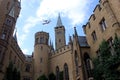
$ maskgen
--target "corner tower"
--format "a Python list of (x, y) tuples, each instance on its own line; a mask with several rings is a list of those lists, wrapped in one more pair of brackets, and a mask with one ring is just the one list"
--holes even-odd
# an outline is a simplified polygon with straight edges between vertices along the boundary
[(38, 77), (44, 74), (45, 75), (47, 76), (48, 74), (48, 60), (49, 46), (48, 47), (49, 34), (45, 32), (41, 31), (43, 32), (37, 32), (35, 35), (35, 39), (34, 52), (33, 56), (34, 60), (34, 80), (37, 80)]
[(17, 20), (18, 17), (21, 9), (21, 2), (18, 0), (1, 0), (0, 3), (0, 71), (3, 72), (1, 71), (4, 65), (5, 57), (6, 54), (8, 54), (7, 49), (8, 51), (8, 46), (10, 43), (11, 39), (13, 36), (13, 34)]
[(55, 45), (56, 49), (58, 49), (66, 45), (65, 33), (65, 29), (63, 25), (62, 26), (62, 22), (61, 19), (60, 14), (59, 14), (56, 27), (55, 28)]

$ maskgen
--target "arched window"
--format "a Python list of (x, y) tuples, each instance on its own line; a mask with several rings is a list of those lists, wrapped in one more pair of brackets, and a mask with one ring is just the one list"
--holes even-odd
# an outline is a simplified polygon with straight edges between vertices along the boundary
[(92, 71), (93, 65), (92, 67), (92, 62), (88, 54), (89, 53), (85, 53), (84, 55), (84, 59), (86, 71), (88, 76), (89, 77), (87, 78), (92, 77)]
[(40, 38), (36, 38), (35, 41), (36, 45), (38, 43), (38, 39)]
[(40, 44), (43, 44), (44, 40), (44, 37), (40, 37)]
[(68, 66), (65, 62), (64, 67), (64, 78), (65, 80), (69, 80), (69, 73)]
[(30, 69), (31, 65), (30, 64), (26, 64), (25, 70), (26, 72), (30, 72)]
[(78, 75), (78, 58), (77, 51), (75, 51), (75, 61), (76, 71), (76, 75)]
[(59, 80), (59, 67), (57, 65), (56, 70), (56, 80)]

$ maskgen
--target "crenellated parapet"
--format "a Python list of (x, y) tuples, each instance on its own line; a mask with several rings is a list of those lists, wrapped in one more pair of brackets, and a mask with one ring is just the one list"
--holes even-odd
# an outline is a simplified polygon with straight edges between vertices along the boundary
[(95, 26), (95, 24), (99, 24), (96, 26), (100, 26), (100, 22), (104, 19), (105, 19), (107, 23), (109, 21), (108, 25), (109, 23), (113, 26), (112, 27), (116, 26), (114, 27), (118, 27), (119, 25), (119, 21), (118, 21), (115, 13), (110, 3), (110, 0), (100, 0), (98, 5), (96, 5), (95, 10), (94, 8), (93, 13), (88, 20), (88, 22), (84, 25), (83, 26), (84, 33), (86, 34), (86, 26), (88, 30), (89, 29), (93, 29)]
[(54, 51), (55, 52), (51, 52), (49, 58), (50, 59), (57, 56), (61, 55), (71, 50), (72, 48), (71, 44), (67, 45)]

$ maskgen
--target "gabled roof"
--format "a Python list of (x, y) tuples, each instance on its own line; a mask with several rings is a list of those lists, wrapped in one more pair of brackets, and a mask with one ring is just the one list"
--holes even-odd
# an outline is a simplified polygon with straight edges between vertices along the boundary
[(85, 36), (78, 36), (79, 45), (82, 47), (89, 47), (89, 45), (88, 44)]

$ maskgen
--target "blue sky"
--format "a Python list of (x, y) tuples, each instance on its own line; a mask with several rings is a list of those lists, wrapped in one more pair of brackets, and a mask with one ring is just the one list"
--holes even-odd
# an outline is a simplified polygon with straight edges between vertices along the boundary
[[(84, 31), (83, 33), (82, 25), (86, 24), (91, 14), (92, 14), (95, 7), (98, 4), (99, 0), (22, 0), (21, 7), (22, 7), (21, 10), (20, 15), (17, 22), (16, 26), (17, 30), (17, 33), (18, 43), (25, 55), (26, 54), (32, 54), (32, 53), (34, 50), (34, 36), (36, 32), (40, 31), (44, 31), (49, 33), (50, 37), (49, 39), (50, 39), (55, 43), (54, 27), (56, 27), (57, 20), (58, 16), (58, 13), (60, 13), (62, 21), (62, 23), (65, 27), (66, 31), (66, 42), (68, 42), (68, 39), (70, 35), (71, 37), (74, 32), (73, 29), (74, 31), (73, 27), (76, 27), (77, 31), (80, 36), (84, 36)], [(46, 25), (42, 25), (42, 23), (44, 19), (50, 19), (51, 21), (50, 23)]]

